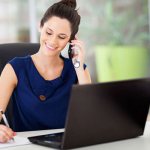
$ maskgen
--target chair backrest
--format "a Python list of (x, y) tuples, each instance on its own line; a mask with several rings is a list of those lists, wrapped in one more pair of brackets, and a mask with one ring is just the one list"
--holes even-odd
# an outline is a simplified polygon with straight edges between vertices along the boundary
[[(0, 75), (2, 71), (7, 62), (15, 57), (17, 57), (29, 55), (33, 54), (37, 52), (40, 46), (40, 44), (38, 43), (8, 43), (4, 44), (0, 44)], [(6, 110), (6, 114), (11, 127), (12, 127), (12, 124), (13, 110), (11, 98), (8, 105), (8, 106)]]
[(13, 58), (17, 56), (23, 56), (30, 55), (38, 51), (40, 45), (38, 44), (40, 43), (8, 43), (4, 44), (0, 44), (0, 75), (2, 71), (7, 62)]

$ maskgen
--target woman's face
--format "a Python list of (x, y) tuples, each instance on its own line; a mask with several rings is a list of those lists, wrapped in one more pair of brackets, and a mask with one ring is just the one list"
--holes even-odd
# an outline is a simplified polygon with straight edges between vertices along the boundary
[(44, 24), (40, 29), (41, 34), (40, 37), (40, 51), (46, 55), (48, 56), (52, 56), (59, 55), (61, 51), (65, 47), (69, 40), (71, 35), (71, 26), (70, 22), (66, 19), (64, 19), (57, 17), (53, 16), (46, 22)]

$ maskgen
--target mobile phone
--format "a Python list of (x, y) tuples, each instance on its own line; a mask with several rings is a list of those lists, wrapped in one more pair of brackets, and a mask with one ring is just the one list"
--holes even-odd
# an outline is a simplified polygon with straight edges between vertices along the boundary
[[(68, 55), (70, 59), (72, 59), (74, 55), (74, 53), (72, 49), (71, 50), (72, 45), (70, 43), (68, 50)], [(73, 37), (72, 40), (77, 38)], [(70, 41), (71, 43), (71, 40)]]
[[(68, 52), (69, 59), (72, 59), (74, 55), (74, 50), (71, 49), (72, 45), (69, 45)], [(78, 59), (74, 59), (73, 62), (73, 64), (75, 68), (79, 68), (80, 66), (80, 61)]]
[(72, 45), (69, 45), (68, 51), (68, 55), (71, 60), (73, 57), (73, 50), (71, 49)]

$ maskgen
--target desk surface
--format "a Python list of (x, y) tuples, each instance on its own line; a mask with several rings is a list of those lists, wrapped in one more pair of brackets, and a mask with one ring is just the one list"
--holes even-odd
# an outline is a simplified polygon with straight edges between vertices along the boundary
[[(77, 149), (80, 150), (109, 150), (107, 149), (116, 150), (149, 150), (150, 148), (150, 121), (148, 121), (145, 128), (144, 135), (136, 138), (125, 140), (108, 143), (95, 145), (94, 146), (90, 146), (79, 148)], [(50, 150), (51, 148), (38, 145), (33, 144), (29, 144), (29, 145), (16, 146), (16, 147), (3, 148), (2, 150), (35, 150)], [(62, 129), (59, 129), (55, 130), (45, 130), (39, 131), (21, 132), (17, 133), (17, 135), (24, 137), (28, 137), (30, 136), (46, 134), (50, 133), (54, 133), (62, 131)]]

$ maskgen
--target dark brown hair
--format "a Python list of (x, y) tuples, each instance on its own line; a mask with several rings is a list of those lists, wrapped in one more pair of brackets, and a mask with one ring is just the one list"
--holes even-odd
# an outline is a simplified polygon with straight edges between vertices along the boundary
[(71, 28), (72, 32), (70, 40), (74, 39), (75, 36), (78, 31), (79, 26), (80, 22), (80, 16), (77, 11), (76, 8), (76, 0), (62, 0), (59, 2), (55, 3), (47, 9), (47, 10), (41, 20), (40, 25), (42, 28), (44, 24), (49, 18), (50, 18), (54, 16), (67, 19), (71, 24)]

